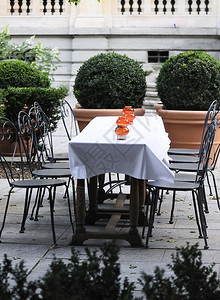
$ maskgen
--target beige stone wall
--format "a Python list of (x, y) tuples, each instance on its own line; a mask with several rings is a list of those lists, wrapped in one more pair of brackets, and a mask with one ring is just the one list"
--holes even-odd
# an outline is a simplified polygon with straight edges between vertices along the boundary
[(54, 15), (51, 14), (51, 7), (48, 3), (46, 15), (43, 14), (43, 2), (39, 0), (32, 0), (29, 15), (25, 14), (25, 6), (20, 16), (18, 12), (18, 5), (14, 6), (15, 11), (12, 16), (10, 12), (10, 0), (0, 0), (0, 31), (7, 25), (9, 25), (10, 32), (13, 37), (13, 42), (25, 39), (31, 35), (36, 35), (36, 40), (40, 40), (46, 45), (59, 48), (61, 53), (60, 56), (62, 62), (55, 75), (55, 84), (59, 85), (63, 83), (68, 84), (71, 90), (77, 70), (83, 61), (96, 54), (101, 52), (112, 51), (127, 55), (137, 60), (143, 64), (144, 69), (154, 71), (147, 79), (149, 85), (154, 83), (160, 64), (148, 63), (148, 51), (169, 51), (169, 56), (174, 55), (181, 51), (190, 50), (204, 50), (220, 60), (220, 44), (219, 40), (220, 28), (220, 0), (209, 0), (209, 13), (205, 15), (205, 2), (201, 0), (201, 13), (197, 14), (195, 5), (196, 1), (193, 1), (192, 14), (188, 13), (187, 8), (188, 0), (176, 0), (175, 11), (173, 15), (170, 10), (172, 6), (168, 0), (167, 11), (165, 15), (163, 12), (162, 0), (160, 0), (158, 8), (160, 10), (155, 14), (154, 0), (142, 0), (142, 12), (138, 14), (136, 0), (133, 7), (134, 11), (131, 15), (129, 12), (129, 0), (126, 1), (125, 10), (124, 14), (121, 13), (121, 0), (101, 0), (101, 2), (94, 0), (81, 0), (80, 6), (70, 5), (67, 0), (64, 2), (62, 15), (59, 12), (59, 1), (56, 2)]

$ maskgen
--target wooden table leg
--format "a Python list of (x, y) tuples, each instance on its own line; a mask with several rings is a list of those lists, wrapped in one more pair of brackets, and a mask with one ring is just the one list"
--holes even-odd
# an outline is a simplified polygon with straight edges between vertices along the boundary
[(89, 196), (89, 209), (86, 216), (86, 224), (93, 225), (99, 218), (97, 214), (97, 210), (98, 206), (97, 203), (97, 196), (98, 192), (97, 187), (97, 176), (96, 176), (89, 178), (89, 188), (88, 192)]
[(77, 194), (76, 213), (76, 232), (73, 236), (70, 245), (82, 245), (85, 239), (84, 240), (85, 231), (86, 233), (85, 226), (85, 183), (84, 179), (77, 179), (77, 186), (76, 190)]
[[(140, 186), (139, 179), (131, 178), (131, 183), (130, 206), (130, 228), (128, 233), (112, 232), (107, 231), (101, 232), (90, 232), (86, 231), (84, 226), (85, 224), (85, 185), (84, 180), (77, 180), (77, 203), (76, 207), (77, 217), (76, 215), (77, 227), (76, 232), (72, 238), (71, 245), (82, 245), (85, 240), (90, 239), (120, 239), (125, 240), (129, 242), (131, 246), (135, 247), (139, 247), (143, 246), (142, 240), (137, 228), (139, 215), (139, 200)], [(91, 207), (92, 209), (96, 210), (97, 207), (96, 198), (92, 198)], [(92, 180), (93, 184), (92, 190), (89, 192), (94, 192), (93, 188), (97, 185), (97, 179), (93, 178)]]
[(76, 220), (77, 232), (84, 232), (85, 230), (85, 226), (84, 228), (85, 222), (85, 183), (84, 179), (78, 179), (77, 182), (77, 196), (76, 213), (77, 211)]

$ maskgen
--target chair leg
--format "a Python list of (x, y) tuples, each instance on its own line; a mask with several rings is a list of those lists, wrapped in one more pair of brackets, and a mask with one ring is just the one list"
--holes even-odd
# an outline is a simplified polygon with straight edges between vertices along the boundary
[(204, 206), (205, 213), (209, 213), (208, 205), (206, 197), (205, 188), (204, 184), (203, 184), (201, 192), (202, 192), (202, 202)]
[(215, 191), (216, 197), (218, 208), (220, 211), (220, 205), (218, 193), (216, 182), (214, 173), (210, 170), (209, 172), (211, 173), (213, 181)]
[(161, 215), (161, 208), (163, 200), (163, 190), (161, 190), (161, 193), (159, 197), (157, 198), (160, 200), (157, 212), (157, 215)]
[(202, 233), (203, 233), (203, 237), (205, 245), (204, 244), (204, 249), (208, 249), (209, 247), (207, 241), (207, 231), (206, 229), (207, 225), (205, 215), (203, 209), (201, 198), (202, 196), (202, 192), (200, 188), (198, 191), (197, 198), (197, 202), (199, 213), (200, 220)]
[(208, 174), (206, 174), (207, 176), (206, 177), (209, 189), (209, 195), (212, 196), (213, 196), (213, 195), (210, 182), (208, 175)]
[(145, 233), (145, 229), (148, 224), (148, 215), (150, 200), (150, 190), (152, 189), (149, 189), (149, 193), (147, 193), (146, 197), (146, 201), (145, 205), (146, 207), (145, 214), (143, 222), (142, 235), (142, 240), (144, 237)]
[(36, 214), (35, 212), (35, 218), (33, 217), (36, 207), (37, 207), (39, 213), (39, 208), (42, 207), (43, 207), (43, 200), (45, 195), (46, 189), (47, 188), (42, 188), (44, 189), (38, 189), (35, 199), (35, 200), (32, 210), (30, 217), (30, 220), (33, 220), (38, 221), (38, 213)]
[(170, 218), (169, 223), (169, 224), (173, 224), (173, 216), (175, 205), (175, 201), (176, 191), (173, 191), (172, 205)]
[[(197, 209), (196, 204), (195, 192), (193, 190), (192, 192), (192, 196), (194, 209), (196, 220), (197, 225), (199, 233), (199, 238), (202, 238), (203, 237), (200, 224), (199, 223), (199, 218)], [(197, 197), (198, 199), (198, 196)]]
[[(66, 189), (65, 193), (67, 198), (68, 207), (69, 213), (70, 221), (72, 228), (73, 234), (75, 230), (74, 229), (74, 225), (72, 217), (72, 214), (70, 201), (68, 187), (66, 184)], [(74, 202), (74, 213), (75, 211), (75, 200)]]
[[(67, 186), (69, 187), (71, 179), (71, 177), (69, 177)], [(63, 198), (67, 198), (66, 191), (65, 192)]]
[(37, 189), (37, 194), (36, 192), (35, 200), (34, 204), (32, 208), (31, 214), (29, 219), (32, 220), (35, 218), (33, 217), (35, 209), (39, 200), (39, 196), (40, 198), (39, 194), (41, 189)]
[(20, 233), (24, 233), (25, 227), (25, 223), (27, 218), (30, 205), (30, 203), (32, 195), (32, 189), (27, 188), (26, 190), (25, 201), (23, 215), (22, 223), (21, 224)]
[(40, 189), (37, 201), (37, 205), (35, 206), (37, 206), (35, 214), (34, 221), (38, 221), (39, 210), (41, 206), (42, 208), (42, 203), (45, 193), (46, 188), (45, 190), (44, 188), (42, 192), (42, 189)]
[(147, 234), (146, 239), (145, 247), (148, 248), (149, 239), (152, 235), (152, 231), (155, 214), (157, 201), (157, 200), (159, 192), (159, 189), (155, 189), (152, 193), (152, 200), (150, 212), (149, 222), (148, 226), (148, 230)]
[(7, 214), (9, 203), (10, 198), (12, 190), (13, 190), (13, 187), (11, 187), (9, 191), (6, 204), (5, 209), (4, 215), (2, 223), (2, 226), (0, 230), (0, 237), (1, 239), (1, 235), (4, 228)]
[(52, 188), (50, 188), (52, 187), (48, 188), (49, 192), (49, 197), (50, 209), (51, 221), (52, 233), (54, 245), (56, 245), (56, 236), (55, 232), (54, 219), (54, 213), (53, 215), (54, 209), (54, 203), (55, 199), (52, 197), (54, 196), (52, 192)]

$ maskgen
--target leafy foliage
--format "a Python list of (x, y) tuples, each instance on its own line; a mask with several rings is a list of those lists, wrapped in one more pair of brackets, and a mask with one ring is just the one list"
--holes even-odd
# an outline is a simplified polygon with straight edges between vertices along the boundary
[(35, 282), (27, 282), (27, 270), (24, 266), (24, 262), (22, 261), (14, 267), (12, 265), (12, 261), (7, 258), (7, 255), (4, 255), (3, 265), (0, 265), (0, 288), (1, 300), (13, 300), (17, 299), (30, 300), (35, 300), (39, 299), (37, 295), (37, 283)]
[(5, 117), (5, 110), (6, 108), (4, 102), (5, 98), (4, 97), (4, 92), (0, 90), (0, 117)]
[(113, 53), (101, 53), (84, 62), (82, 66), (78, 70), (74, 86), (74, 93), (76, 98), (83, 108), (122, 108), (126, 105), (130, 105), (137, 108), (142, 106), (146, 90), (146, 80), (145, 73), (140, 64), (136, 61), (124, 55)]
[(45, 275), (37, 280), (27, 282), (27, 272), (22, 261), (13, 268), (11, 262), (6, 255), (2, 266), (0, 266), (0, 292), (2, 300), (13, 300), (15, 299), (30, 300), (51, 299), (56, 300), (88, 300), (92, 299), (103, 300), (130, 300), (135, 299), (133, 296), (134, 287), (133, 283), (129, 283), (125, 278), (122, 288), (120, 284), (120, 267), (118, 261), (118, 253), (119, 249), (112, 243), (106, 243), (101, 249), (101, 255), (96, 251), (91, 252), (88, 248), (86, 249), (87, 259), (82, 261), (80, 260), (78, 252), (73, 249), (68, 265), (59, 259), (54, 259)]
[[(28, 272), (24, 265), (23, 261), (13, 267), (11, 262), (5, 254), (3, 264), (0, 264), (0, 294), (2, 300), (13, 300), (17, 299), (28, 300), (40, 300), (44, 299), (61, 300), (91, 300), (95, 299), (100, 300), (140, 300), (145, 298), (135, 298), (133, 294), (135, 288), (134, 283), (129, 283), (127, 277), (121, 285), (120, 270), (120, 266), (118, 262), (118, 255), (119, 249), (114, 242), (105, 244), (101, 249), (101, 253), (97, 251), (90, 251), (87, 247), (85, 250), (87, 255), (87, 259), (81, 260), (78, 252), (74, 248), (68, 263), (66, 263), (60, 259), (54, 259), (44, 276), (34, 281), (27, 281)], [(143, 273), (140, 282), (143, 287), (143, 292), (148, 300), (210, 300), (219, 299), (220, 295), (220, 283), (217, 276), (217, 273), (213, 271), (213, 265), (209, 266), (203, 266), (201, 252), (198, 248), (198, 244), (191, 246), (188, 243), (186, 247), (177, 248), (176, 254), (172, 254), (172, 264), (168, 265), (174, 274), (169, 277), (165, 277), (165, 271), (157, 266), (153, 276)]]
[(83, 300), (95, 299), (100, 300), (133, 299), (132, 292), (134, 288), (133, 284), (129, 284), (127, 280), (125, 280), (122, 290), (120, 288), (120, 267), (118, 261), (118, 253), (119, 249), (113, 243), (109, 243), (102, 246), (100, 258), (96, 250), (92, 252), (86, 247), (87, 260), (80, 261), (78, 253), (74, 250), (73, 250), (71, 259), (69, 264), (65, 265), (61, 260), (54, 260), (45, 276), (41, 280), (40, 287), (42, 292), (41, 293), (43, 299), (66, 300), (66, 299)]
[(206, 53), (199, 51), (186, 51), (170, 58), (163, 64), (156, 81), (158, 94), (165, 108), (165, 109), (180, 110), (207, 110), (212, 102), (220, 97), (220, 62)]
[(9, 42), (11, 39), (11, 37), (8, 32), (9, 32), (8, 27), (7, 25), (2, 32), (0, 34), (0, 60), (1, 60), (7, 59), (8, 51), (9, 53), (8, 46)]
[(49, 118), (52, 125), (52, 129), (55, 129), (57, 127), (57, 123), (60, 118), (59, 111), (59, 100), (64, 98), (67, 96), (68, 90), (65, 86), (59, 88), (47, 87), (49, 88), (34, 87), (22, 87), (24, 88), (9, 87), (5, 89), (0, 89), (0, 101), (3, 101), (5, 110), (5, 116), (11, 120), (12, 122), (17, 123), (17, 116), (20, 110), (29, 109), (33, 105), (35, 101), (39, 103)]
[(20, 45), (15, 43), (10, 44), (11, 37), (9, 33), (9, 28), (7, 25), (0, 34), (0, 60), (4, 60), (11, 59), (20, 60), (24, 61), (39, 70), (44, 72), (48, 74), (56, 70), (60, 61), (59, 57), (59, 53), (57, 48), (46, 47), (39, 41), (34, 47), (33, 43), (36, 36), (32, 36), (21, 43)]
[(14, 61), (10, 61), (0, 62), (0, 88), (6, 88), (10, 86), (15, 87), (44, 87), (46, 88), (50, 86), (50, 80), (46, 74), (42, 72), (22, 61), (18, 60)]
[(199, 300), (197, 299), (204, 300), (218, 299), (220, 296), (220, 283), (218, 279), (217, 274), (213, 269), (214, 265), (208, 266), (204, 266), (202, 263), (202, 253), (198, 248), (198, 244), (190, 246), (187, 242), (187, 246), (178, 248), (176, 254), (172, 254), (172, 263), (167, 266), (175, 273), (169, 277), (164, 277), (165, 271), (157, 266), (153, 276), (148, 275), (145, 273), (142, 274), (142, 280), (140, 280), (143, 286), (143, 290), (148, 300)]

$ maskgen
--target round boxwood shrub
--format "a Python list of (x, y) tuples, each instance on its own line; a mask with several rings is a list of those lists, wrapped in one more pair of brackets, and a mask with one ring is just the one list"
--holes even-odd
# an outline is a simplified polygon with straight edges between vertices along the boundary
[(199, 51), (187, 51), (169, 58), (162, 66), (156, 81), (158, 95), (162, 102), (165, 109), (178, 110), (207, 110), (213, 100), (219, 99), (220, 93), (220, 62), (206, 53)]
[(76, 98), (83, 108), (95, 108), (99, 109), (118, 108), (122, 108), (126, 105), (130, 105), (137, 108), (142, 106), (146, 90), (146, 77), (141, 65), (136, 61), (124, 55), (113, 53), (102, 53), (92, 57), (83, 63), (83, 65), (78, 70), (73, 90)]
[(46, 88), (50, 86), (50, 80), (48, 76), (44, 73), (31, 66), (24, 62), (20, 60), (8, 60), (10, 61), (5, 61), (0, 63), (0, 88), (4, 89), (8, 87), (9, 86), (22, 88), (20, 87), (42, 87)]

